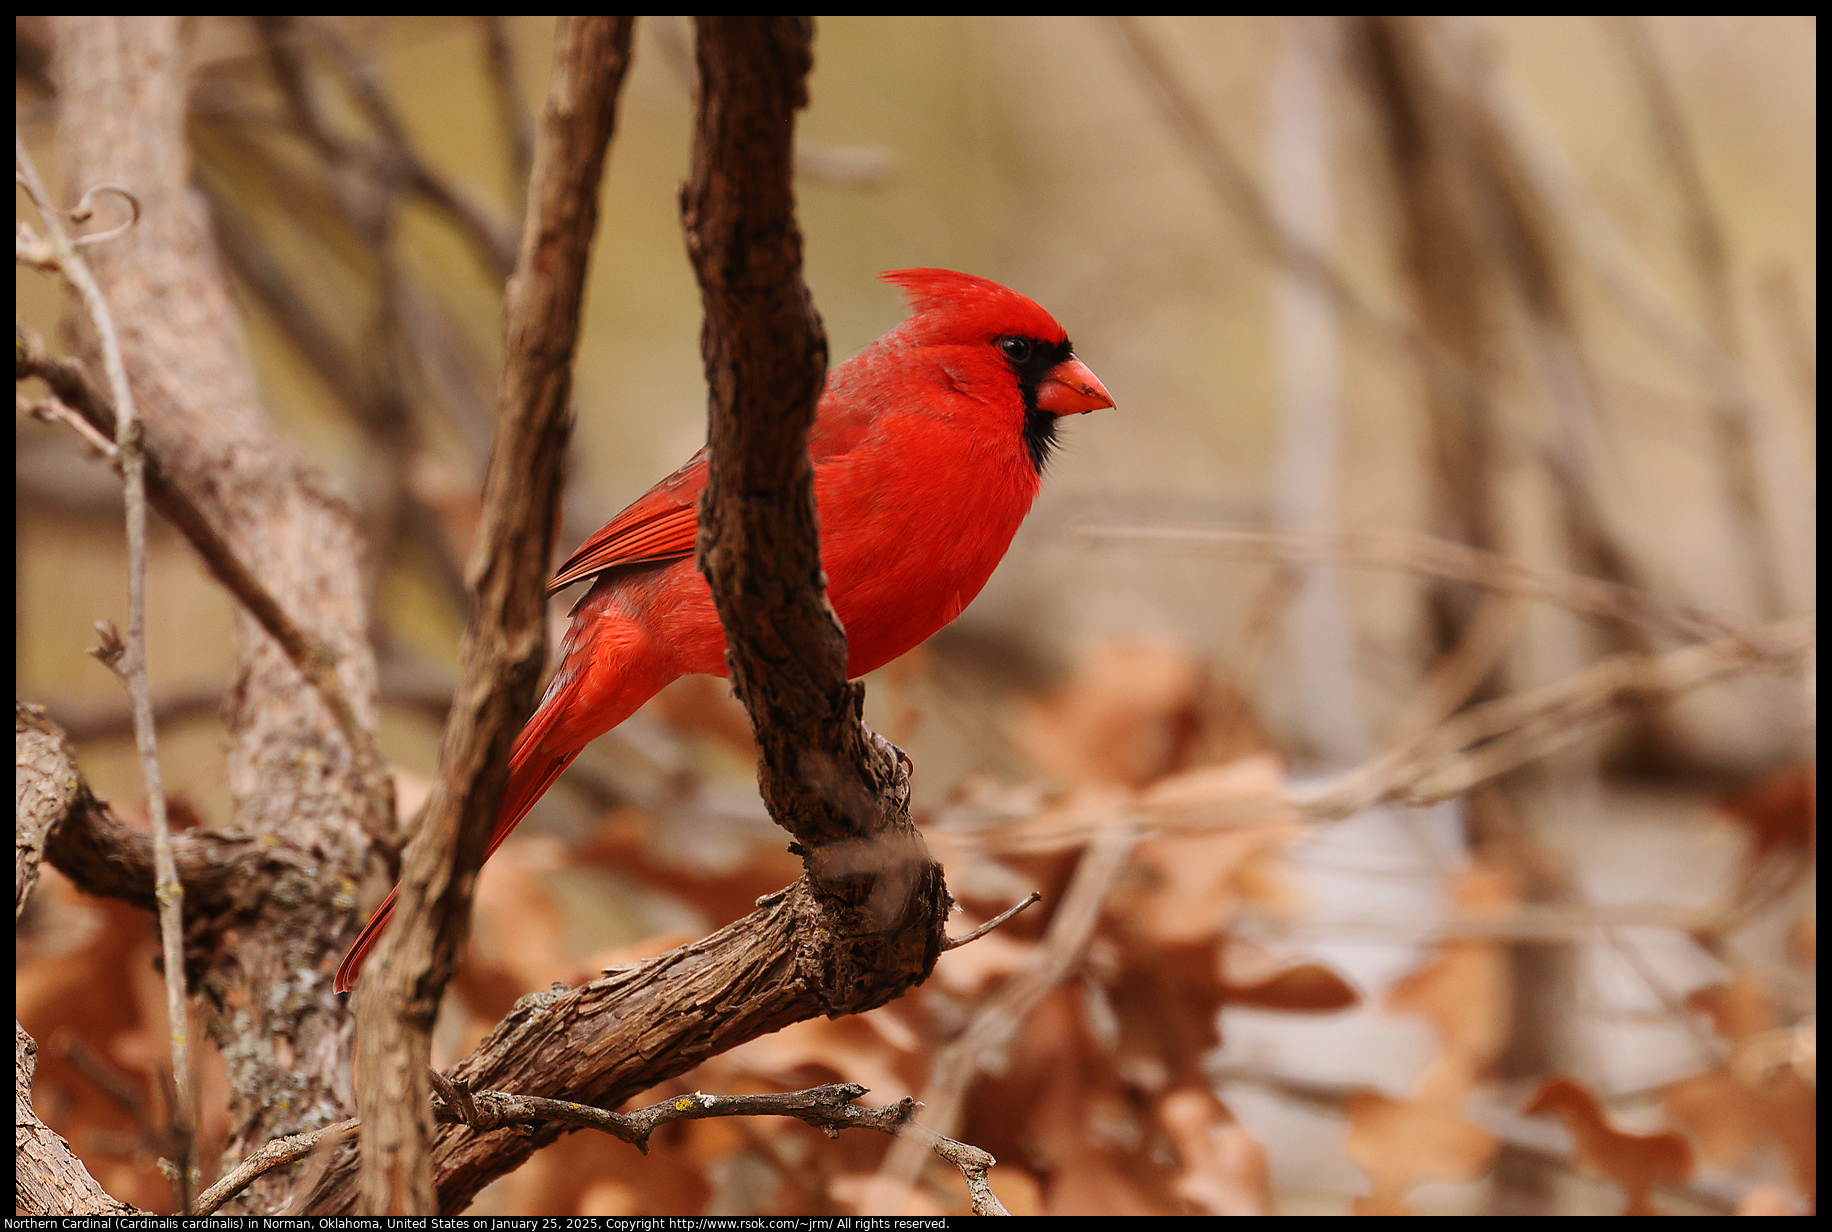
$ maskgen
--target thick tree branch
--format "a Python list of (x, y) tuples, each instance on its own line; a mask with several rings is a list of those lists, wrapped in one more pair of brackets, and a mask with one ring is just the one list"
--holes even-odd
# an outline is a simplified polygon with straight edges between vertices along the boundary
[(505, 350), (496, 441), (487, 470), (474, 576), (475, 607), (462, 652), (463, 674), (444, 734), (440, 773), (404, 862), (393, 927), (384, 934), (354, 1000), (358, 1019), (357, 1083), (362, 1120), (362, 1207), (372, 1214), (426, 1214), (437, 1209), (428, 1146), (432, 1131), (425, 1079), (433, 1019), (467, 929), (476, 873), (506, 785), (509, 746), (531, 706), (545, 656), (545, 577), (552, 551), (563, 455), (571, 427), (570, 382), (603, 165), (629, 51), (631, 18), (567, 18), (561, 24), (550, 93), (542, 121), (521, 252), (505, 306)]
[(750, 713), (761, 756), (760, 785), (771, 815), (798, 839), (814, 893), (827, 915), (818, 925), (861, 946), (821, 976), (830, 1012), (850, 1012), (880, 1004), (927, 976), (943, 943), (942, 922), (948, 900), (940, 872), (908, 819), (908, 785), (900, 754), (869, 732), (860, 719), (863, 689), (847, 682), (845, 637), (825, 597), (807, 437), (825, 378), (826, 339), (801, 274), (801, 243), (792, 188), (794, 112), (804, 104), (813, 29), (806, 18), (719, 18), (699, 19), (697, 49), (700, 78), (694, 157), (682, 200), (683, 220), (706, 311), (702, 342), (709, 386), (710, 481), (700, 508), (698, 555), (725, 628), (732, 688)]
[[(16, 1022), (16, 1213), (22, 1215), (135, 1213), (133, 1208), (112, 1198), (100, 1187), (64, 1139), (40, 1121), (30, 1101), (38, 1051), (35, 1042)], [(87, 792), (73, 773), (61, 735), (44, 723), (38, 711), (16, 704), (16, 920), (36, 882), (39, 863), (53, 835), (78, 798)]]
[[(76, 765), (67, 735), (37, 707), (16, 701), (16, 783), (23, 877), (28, 814), (35, 819), (31, 833), (42, 835), (42, 856), (86, 894), (119, 898), (151, 912), (157, 905), (151, 837), (120, 822), (106, 803), (96, 798)], [(316, 853), (280, 841), (262, 842), (252, 836), (223, 834), (200, 828), (172, 836), (173, 856), (188, 906), (188, 932), (194, 937), (232, 918), (253, 919), (277, 877), (308, 875), (318, 866)]]

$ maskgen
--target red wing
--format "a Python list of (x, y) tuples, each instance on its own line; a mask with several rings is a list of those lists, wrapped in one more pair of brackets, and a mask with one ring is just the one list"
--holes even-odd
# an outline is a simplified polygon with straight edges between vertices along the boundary
[(549, 595), (574, 582), (618, 566), (679, 559), (692, 556), (697, 528), (697, 501), (708, 480), (707, 452), (703, 448), (682, 468), (641, 497), (580, 546), (548, 584)]
[[(682, 559), (693, 555), (697, 530), (697, 502), (709, 479), (708, 450), (703, 447), (680, 469), (645, 494), (579, 547), (548, 584), (549, 595), (584, 578), (619, 566)], [(868, 437), (873, 417), (865, 409), (825, 398), (810, 436), (810, 453), (817, 463), (848, 453)]]

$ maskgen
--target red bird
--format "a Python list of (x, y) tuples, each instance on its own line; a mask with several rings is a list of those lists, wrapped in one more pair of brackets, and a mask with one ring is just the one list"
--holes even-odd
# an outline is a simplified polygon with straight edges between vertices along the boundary
[[(1113, 406), (1106, 389), (1078, 358), (1060, 324), (1030, 299), (985, 279), (945, 270), (915, 269), (881, 275), (905, 291), (911, 312), (903, 323), (830, 373), (809, 440), (828, 596), (846, 631), (849, 677), (863, 676), (910, 650), (955, 618), (986, 584), (1035, 499), (1061, 416)], [(486, 855), (493, 853), (586, 744), (618, 725), (672, 680), (689, 673), (726, 674), (724, 635), (706, 582), (693, 561), (698, 499), (708, 481), (708, 450), (703, 449), (582, 545), (549, 583), (549, 593), (590, 577), (595, 583), (574, 608), (560, 666), (514, 746), (503, 804)], [(347, 992), (392, 912), (392, 892), (342, 962), (333, 987)]]

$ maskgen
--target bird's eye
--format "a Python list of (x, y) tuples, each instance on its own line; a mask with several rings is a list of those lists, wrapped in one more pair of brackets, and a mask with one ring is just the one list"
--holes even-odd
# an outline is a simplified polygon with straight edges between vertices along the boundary
[(1027, 338), (1013, 336), (1000, 339), (997, 345), (1006, 357), (1015, 364), (1022, 364), (1029, 359), (1032, 353), (1032, 344)]

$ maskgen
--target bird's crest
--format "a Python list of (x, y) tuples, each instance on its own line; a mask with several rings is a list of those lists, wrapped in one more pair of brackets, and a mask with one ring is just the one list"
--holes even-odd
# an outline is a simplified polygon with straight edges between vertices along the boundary
[(988, 341), (1001, 335), (1016, 334), (1047, 342), (1060, 342), (1067, 336), (1052, 316), (1028, 297), (987, 279), (950, 270), (919, 268), (881, 273), (879, 279), (902, 288), (912, 315), (899, 331), (927, 342), (953, 342)]

